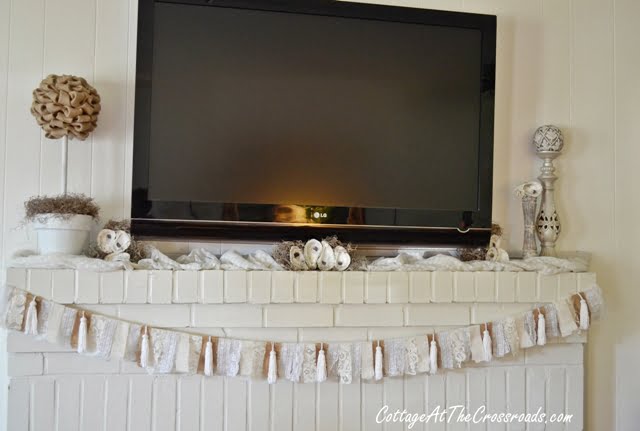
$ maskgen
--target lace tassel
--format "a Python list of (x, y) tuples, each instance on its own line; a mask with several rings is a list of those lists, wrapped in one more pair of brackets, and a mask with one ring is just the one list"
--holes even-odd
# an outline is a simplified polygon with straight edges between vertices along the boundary
[(436, 374), (438, 370), (438, 353), (437, 344), (435, 340), (435, 333), (430, 343), (430, 354), (429, 352), (430, 360), (430, 374)]
[(274, 347), (274, 342), (271, 345), (272, 348), (269, 355), (268, 374), (267, 379), (269, 384), (274, 384), (277, 380), (277, 366), (276, 353)]
[(85, 315), (84, 310), (81, 316), (78, 333), (77, 352), (82, 354), (86, 352), (87, 346), (87, 319)]
[(492, 340), (486, 324), (485, 325), (485, 329), (483, 332), (483, 360), (489, 363), (492, 359)]
[(210, 335), (205, 348), (204, 368), (204, 372), (205, 376), (213, 376), (213, 346)]
[(321, 344), (321, 348), (319, 352), (317, 360), (316, 375), (316, 382), (322, 382), (326, 381), (327, 376), (326, 367), (326, 360), (325, 353), (323, 349), (323, 344)]
[(36, 304), (36, 299), (34, 295), (28, 307), (24, 331), (25, 334), (30, 335), (38, 335), (38, 320)]
[(539, 311), (538, 315), (537, 332), (537, 345), (542, 346), (546, 345), (546, 328), (545, 330), (546, 323), (545, 318), (543, 313), (542, 313), (538, 310)]
[(140, 360), (140, 364), (142, 368), (147, 368), (149, 359), (149, 338), (147, 330), (147, 326), (145, 326), (143, 336), (142, 334), (141, 347)]
[(582, 330), (588, 330), (590, 325), (589, 318), (589, 312), (588, 308), (587, 303), (583, 296), (580, 293), (580, 315), (579, 328)]
[(381, 380), (383, 377), (383, 355), (379, 340), (378, 343), (376, 347), (375, 355), (374, 368), (374, 376), (375, 380)]

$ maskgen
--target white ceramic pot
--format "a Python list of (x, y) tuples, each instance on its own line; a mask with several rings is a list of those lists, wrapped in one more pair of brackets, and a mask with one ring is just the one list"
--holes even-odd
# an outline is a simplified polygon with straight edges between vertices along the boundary
[(38, 250), (40, 254), (50, 254), (57, 253), (75, 255), (80, 255), (87, 248), (93, 221), (92, 217), (87, 215), (80, 215), (62, 216), (58, 214), (39, 214), (33, 222), (33, 226), (37, 233), (38, 245)]

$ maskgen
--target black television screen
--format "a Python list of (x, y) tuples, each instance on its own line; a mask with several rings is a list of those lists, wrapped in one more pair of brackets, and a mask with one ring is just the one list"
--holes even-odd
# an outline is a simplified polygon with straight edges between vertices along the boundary
[[(485, 236), (490, 225), (492, 136), (495, 45), (495, 17), (382, 6), (328, 2), (212, 1), (165, 2), (148, 0), (140, 3), (134, 158), (134, 232), (175, 235), (172, 225), (190, 236), (223, 235), (296, 237), (308, 235), (314, 227), (339, 231), (340, 236), (374, 238), (382, 231), (389, 241), (404, 239), (402, 230), (451, 233), (465, 243)], [(458, 233), (469, 229), (477, 235)]]

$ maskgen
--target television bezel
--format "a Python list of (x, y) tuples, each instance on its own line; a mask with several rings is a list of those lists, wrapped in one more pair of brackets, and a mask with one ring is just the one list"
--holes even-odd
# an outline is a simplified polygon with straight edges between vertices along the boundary
[[(147, 189), (132, 190), (132, 233), (139, 237), (150, 238), (231, 239), (261, 241), (305, 239), (337, 234), (343, 240), (370, 243), (417, 243), (433, 245), (466, 246), (486, 245), (491, 229), (494, 107), (495, 95), (496, 16), (479, 14), (324, 0), (139, 0), (138, 19), (133, 172), (134, 178), (140, 176), (142, 183), (148, 182), (148, 161), (136, 155), (135, 147), (149, 146), (150, 102), (152, 95), (151, 71), (153, 59), (153, 24), (155, 3), (167, 3), (305, 14), (474, 29), (481, 31), (481, 79), (478, 158), (478, 208), (474, 211), (435, 211), (427, 209), (386, 209), (366, 208), (370, 210), (419, 213), (425, 223), (416, 226), (349, 224), (345, 222), (326, 224), (309, 222), (301, 223), (285, 223), (266, 218), (266, 209), (280, 205), (245, 205), (238, 211), (238, 204), (220, 203), (211, 205), (234, 206), (235, 211), (224, 211), (220, 219), (212, 220), (181, 218), (150, 217), (148, 210), (152, 202), (147, 199)], [(166, 208), (186, 203), (159, 202)], [(434, 217), (441, 221), (439, 226), (429, 225)], [(261, 208), (258, 214), (251, 213), (252, 208)], [(349, 208), (331, 208), (335, 210), (349, 210)]]

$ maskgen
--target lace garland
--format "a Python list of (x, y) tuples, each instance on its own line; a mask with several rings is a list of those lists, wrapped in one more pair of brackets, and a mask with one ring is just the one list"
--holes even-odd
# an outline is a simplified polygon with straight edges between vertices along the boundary
[(239, 371), (239, 366), (241, 346), (241, 341), (237, 340), (219, 338), (218, 342), (217, 355), (218, 374), (230, 377), (233, 377), (237, 375)]
[(263, 364), (266, 346), (264, 342), (252, 341), (242, 341), (241, 344), (240, 363), (239, 368), (239, 374), (243, 376), (256, 377), (262, 374)]
[[(140, 363), (141, 333), (148, 333), (150, 355), (147, 359), (147, 372), (162, 374), (173, 372), (184, 373), (198, 373), (202, 359), (204, 343), (211, 337), (216, 350), (212, 359), (217, 375), (264, 378), (264, 367), (270, 354), (264, 341), (239, 340), (205, 336), (149, 327), (112, 318), (88, 311), (81, 311), (87, 319), (86, 354), (105, 359), (123, 359)], [(322, 343), (326, 355), (328, 376), (346, 384), (358, 379), (370, 379), (374, 377), (374, 350), (379, 342), (358, 342)], [(384, 374), (388, 377), (419, 374), (430, 371), (429, 346), (430, 337), (424, 336), (382, 340)], [(471, 360), (478, 362), (484, 361), (483, 325), (472, 326), (436, 332), (434, 336), (438, 344), (442, 369), (456, 368)], [(79, 337), (79, 310), (36, 297), (36, 316), (31, 313), (29, 319), (37, 317), (37, 336), (72, 348)], [(535, 313), (530, 310), (519, 315), (502, 318), (487, 325), (493, 342), (491, 354), (497, 358), (516, 353), (521, 349), (535, 345), (537, 332)], [(315, 382), (318, 374), (316, 369), (317, 345), (312, 343), (275, 343), (280, 378), (293, 382)], [(540, 307), (546, 316), (545, 330), (549, 336), (567, 336), (578, 331), (577, 318), (578, 295), (572, 295), (565, 300)], [(0, 320), (7, 328), (23, 331), (26, 311), (33, 302), (33, 296), (19, 289), (11, 289), (5, 300), (4, 313)], [(601, 315), (604, 306), (600, 289), (595, 286), (580, 294), (585, 298), (592, 320)]]
[(302, 381), (305, 383), (310, 383), (315, 382), (316, 378), (316, 369), (317, 365), (316, 360), (316, 344), (304, 344), (303, 360), (302, 373)]
[(543, 307), (546, 325), (545, 324), (546, 336), (549, 337), (556, 337), (560, 336), (558, 318), (556, 306), (553, 304), (548, 304)]
[(108, 359), (111, 354), (111, 350), (115, 333), (118, 323), (117, 321), (98, 315), (92, 315), (90, 319), (90, 324), (88, 329), (87, 348), (87, 353), (103, 359)]

